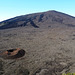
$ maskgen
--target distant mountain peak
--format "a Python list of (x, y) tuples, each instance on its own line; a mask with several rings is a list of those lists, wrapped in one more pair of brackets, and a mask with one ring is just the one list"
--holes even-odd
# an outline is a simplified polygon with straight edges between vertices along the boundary
[(75, 27), (75, 18), (69, 15), (65, 14), (64, 13), (53, 10), (45, 12), (31, 14), (25, 15), (20, 16), (9, 19), (4, 21), (0, 22), (0, 29), (16, 28), (17, 27), (28, 27), (41, 28), (55, 27), (60, 27), (64, 26), (65, 28), (65, 26), (70, 27)]
[(59, 11), (53, 10), (49, 10), (49, 12), (57, 12)]

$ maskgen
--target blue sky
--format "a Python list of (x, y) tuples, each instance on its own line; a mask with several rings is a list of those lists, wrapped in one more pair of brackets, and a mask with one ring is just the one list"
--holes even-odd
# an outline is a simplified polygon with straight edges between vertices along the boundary
[(13, 18), (13, 17), (22, 15), (34, 13), (47, 11), (52, 10), (54, 10), (66, 13), (70, 15), (75, 16), (75, 0), (0, 0), (0, 21), (7, 20), (5, 19)]

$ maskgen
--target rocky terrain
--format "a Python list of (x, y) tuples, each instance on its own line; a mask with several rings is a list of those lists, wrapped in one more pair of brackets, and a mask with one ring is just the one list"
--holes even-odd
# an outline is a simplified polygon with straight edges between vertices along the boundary
[(5, 59), (1, 57), (0, 58), (0, 75), (62, 75), (62, 73), (74, 73), (75, 71), (75, 18), (71, 16), (60, 12), (54, 11), (47, 11), (49, 12), (38, 13), (26, 15), (20, 16), (4, 21), (0, 23), (0, 52), (3, 51), (7, 50), (12, 49), (20, 48), (25, 50), (25, 55), (23, 57), (16, 59)]

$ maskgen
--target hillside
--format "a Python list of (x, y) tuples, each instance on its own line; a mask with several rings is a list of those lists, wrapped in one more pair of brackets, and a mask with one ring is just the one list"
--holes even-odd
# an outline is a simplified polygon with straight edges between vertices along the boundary
[(60, 12), (54, 11), (47, 11), (49, 12), (45, 12), (32, 14), (20, 16), (6, 20), (0, 23), (0, 75), (62, 75), (64, 73), (75, 73), (75, 18), (71, 16)]
[(60, 26), (60, 27), (64, 26), (62, 27), (66, 26), (71, 27), (75, 27), (75, 17), (73, 17), (69, 15), (56, 11), (52, 10), (54, 11), (49, 11), (45, 12), (37, 13), (25, 15), (12, 18), (4, 21), (0, 23), (0, 29), (16, 28), (17, 27), (25, 27), (23, 26), (28, 27), (41, 28), (57, 27)]

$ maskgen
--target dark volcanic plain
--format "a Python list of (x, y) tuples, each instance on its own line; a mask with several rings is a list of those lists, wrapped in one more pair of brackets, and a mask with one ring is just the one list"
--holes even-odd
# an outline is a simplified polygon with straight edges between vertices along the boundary
[(75, 17), (73, 17), (69, 15), (59, 12), (53, 10), (53, 11), (44, 12), (40, 13), (31, 14), (27, 15), (24, 15), (13, 18), (0, 22), (0, 49), (1, 51), (11, 49), (20, 48), (25, 50), (26, 52), (25, 56), (21, 58), (17, 59), (3, 59), (1, 56), (0, 61), (0, 75), (61, 75), (63, 73), (71, 73), (75, 72)]

